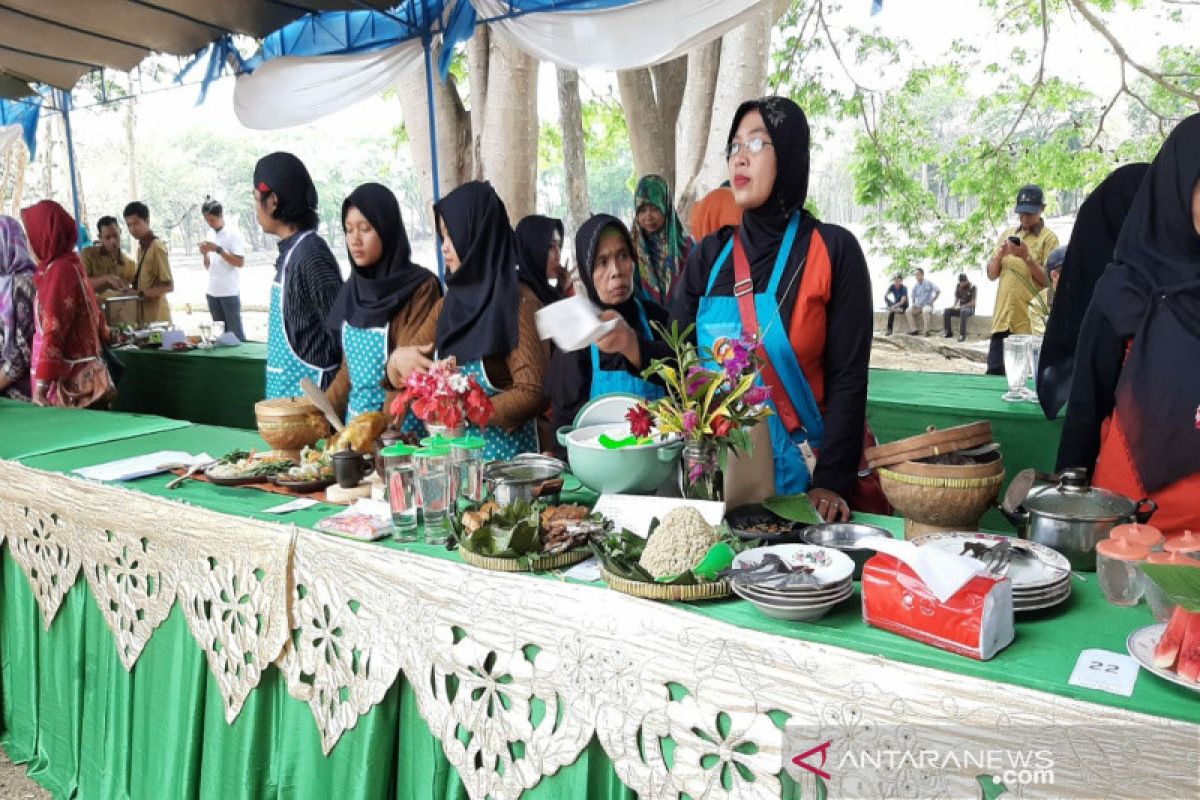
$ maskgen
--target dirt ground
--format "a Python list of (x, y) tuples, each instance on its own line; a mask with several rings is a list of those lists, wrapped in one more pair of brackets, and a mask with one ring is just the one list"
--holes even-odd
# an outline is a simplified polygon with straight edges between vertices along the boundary
[(26, 776), (26, 768), (12, 763), (8, 758), (6, 753), (0, 748), (0, 797), (4, 800), (50, 800), (52, 795)]

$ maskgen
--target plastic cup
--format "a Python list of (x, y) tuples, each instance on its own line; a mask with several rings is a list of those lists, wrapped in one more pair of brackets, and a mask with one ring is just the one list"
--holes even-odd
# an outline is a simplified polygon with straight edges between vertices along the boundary
[(387, 468), (387, 498), (391, 510), (393, 537), (396, 541), (407, 542), (417, 541), (419, 537), (418, 516), (419, 503), (416, 468), (411, 462), (398, 462)]
[(1150, 554), (1149, 549), (1123, 539), (1110, 538), (1097, 543), (1097, 573), (1101, 589), (1109, 603), (1120, 606), (1134, 606), (1139, 602), (1144, 590), (1143, 574), (1138, 567)]

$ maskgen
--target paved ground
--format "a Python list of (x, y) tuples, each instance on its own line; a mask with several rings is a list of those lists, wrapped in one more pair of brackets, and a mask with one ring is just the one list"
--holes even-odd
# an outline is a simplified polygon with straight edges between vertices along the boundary
[(26, 777), (26, 771), (24, 766), (14, 765), (8, 758), (5, 752), (0, 748), (0, 797), (4, 800), (49, 800), (53, 796), (43, 789), (34, 781)]

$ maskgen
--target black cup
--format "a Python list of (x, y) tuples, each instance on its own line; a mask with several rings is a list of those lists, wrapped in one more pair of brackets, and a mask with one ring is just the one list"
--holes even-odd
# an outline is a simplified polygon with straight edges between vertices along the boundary
[(332, 457), (335, 477), (339, 486), (344, 489), (351, 489), (357, 487), (366, 475), (373, 471), (374, 467), (372, 457), (368, 454), (362, 454), (350, 449), (335, 452)]

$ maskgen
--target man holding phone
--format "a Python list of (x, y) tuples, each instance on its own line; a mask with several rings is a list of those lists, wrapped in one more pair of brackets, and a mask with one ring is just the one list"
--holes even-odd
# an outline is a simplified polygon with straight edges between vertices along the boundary
[(1043, 191), (1040, 186), (1029, 184), (1019, 189), (1015, 209), (1020, 224), (1013, 229), (1006, 230), (986, 267), (988, 279), (1000, 281), (995, 302), (992, 333), (987, 362), (987, 374), (1004, 375), (1003, 340), (1012, 334), (1030, 334), (1032, 330), (1027, 303), (1048, 283), (1044, 266), (1047, 257), (1058, 245), (1058, 236), (1045, 225), (1042, 215), (1045, 207)]

